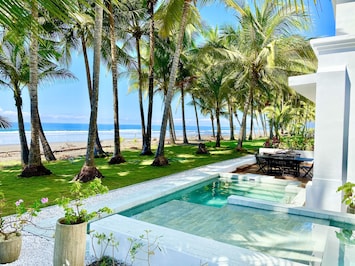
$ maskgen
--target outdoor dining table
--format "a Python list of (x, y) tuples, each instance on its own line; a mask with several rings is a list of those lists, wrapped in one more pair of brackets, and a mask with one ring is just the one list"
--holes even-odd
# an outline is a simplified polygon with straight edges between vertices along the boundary
[(266, 173), (271, 174), (291, 174), (295, 176), (300, 176), (300, 172), (301, 168), (300, 165), (305, 162), (313, 162), (313, 158), (309, 158), (301, 157), (300, 156), (296, 154), (277, 153), (275, 154), (268, 154), (258, 155), (258, 159), (262, 161), (264, 161), (264, 166), (266, 170)]

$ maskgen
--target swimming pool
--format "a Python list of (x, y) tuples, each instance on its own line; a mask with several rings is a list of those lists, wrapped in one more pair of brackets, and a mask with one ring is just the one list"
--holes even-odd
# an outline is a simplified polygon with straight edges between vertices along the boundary
[[(302, 197), (304, 189), (300, 187), (301, 182), (288, 180), (276, 179), (271, 176), (258, 175), (252, 174), (246, 174), (242, 175), (226, 173), (221, 173), (216, 177), (192, 186), (185, 188), (152, 201), (140, 205), (122, 212), (123, 215), (127, 216), (131, 216), (172, 200), (178, 200), (208, 206), (221, 208), (227, 204), (228, 196), (235, 195), (251, 198), (280, 203), (290, 204), (300, 206), (304, 205), (304, 197)], [(298, 196), (297, 201), (294, 199)]]
[[(279, 203), (286, 203), (299, 193), (297, 183), (287, 182), (255, 176), (242, 176), (227, 174), (222, 174), (220, 178), (189, 188), (121, 213), (122, 214), (139, 220), (222, 242), (236, 246), (262, 252), (277, 257), (283, 258), (297, 262), (314, 265), (325, 265), (324, 260), (333, 249), (329, 246), (330, 238), (336, 239), (344, 228), (352, 232), (355, 228), (350, 226), (342, 228), (343, 224), (333, 225), (329, 219), (321, 219), (309, 216), (288, 214), (287, 212), (273, 211), (227, 203), (229, 196), (243, 194), (242, 198), (251, 197), (246, 202), (252, 201), (261, 203), (268, 200), (271, 205), (277, 207)], [(351, 254), (355, 251), (353, 247), (343, 245), (342, 255), (340, 261), (337, 265), (352, 265), (345, 262), (354, 259)]]

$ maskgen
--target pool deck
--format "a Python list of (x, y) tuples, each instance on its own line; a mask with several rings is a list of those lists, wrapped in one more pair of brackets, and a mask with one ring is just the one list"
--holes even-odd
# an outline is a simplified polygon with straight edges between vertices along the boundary
[[(101, 232), (115, 232), (116, 237), (121, 237), (119, 249), (123, 252), (128, 244), (123, 241), (129, 237), (139, 238), (145, 231), (149, 229), (149, 240), (157, 239), (162, 250), (162, 256), (158, 255), (158, 250), (150, 259), (150, 265), (220, 265), (303, 265), (298, 263), (281, 259), (260, 253), (189, 234), (136, 220), (115, 214), (91, 223), (89, 228)], [(255, 163), (255, 155), (249, 155), (244, 157), (217, 163), (201, 167), (134, 185), (110, 191), (109, 193), (90, 198), (85, 203), (85, 207), (90, 211), (105, 206), (109, 207), (116, 213), (169, 194), (176, 191), (207, 180), (222, 173), (231, 173), (239, 166)], [(63, 210), (57, 206), (51, 206), (42, 211), (35, 221), (41, 228), (28, 226), (26, 230), (31, 233), (41, 236), (53, 241), (54, 230), (57, 219), (63, 216)], [(355, 220), (351, 215), (328, 212), (317, 212), (327, 216), (338, 217), (339, 221), (355, 224)], [(296, 208), (297, 212), (303, 211), (311, 213), (316, 212), (304, 208)], [(136, 261), (133, 265), (147, 265), (146, 259), (142, 261)], [(286, 206), (273, 205), (273, 208), (284, 208), (288, 211)], [(169, 258), (177, 263), (172, 264)]]

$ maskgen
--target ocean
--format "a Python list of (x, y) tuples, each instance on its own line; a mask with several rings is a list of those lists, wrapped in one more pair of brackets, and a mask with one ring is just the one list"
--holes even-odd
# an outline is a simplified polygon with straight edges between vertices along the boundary
[[(49, 143), (56, 142), (86, 142), (88, 135), (88, 124), (62, 123), (42, 123), (45, 134)], [(19, 140), (18, 127), (17, 123), (12, 123), (12, 127), (8, 129), (0, 129), (0, 145), (8, 145), (19, 144)], [(141, 139), (141, 125), (132, 125), (124, 124), (120, 126), (120, 137), (124, 139)], [(109, 124), (98, 124), (99, 136), (101, 140), (113, 140), (114, 136), (114, 132), (113, 125)], [(187, 132), (188, 138), (196, 139), (198, 135), (196, 126), (187, 126)], [(210, 126), (200, 126), (200, 130), (201, 136), (212, 136), (212, 130)], [(154, 124), (152, 131), (152, 138), (159, 138), (160, 130), (160, 126)], [(25, 128), (28, 143), (30, 140), (30, 123), (25, 123)], [(178, 138), (182, 138), (182, 126), (175, 126), (175, 131)], [(229, 137), (229, 127), (222, 127), (222, 136)], [(167, 137), (169, 137), (169, 132), (167, 132)]]

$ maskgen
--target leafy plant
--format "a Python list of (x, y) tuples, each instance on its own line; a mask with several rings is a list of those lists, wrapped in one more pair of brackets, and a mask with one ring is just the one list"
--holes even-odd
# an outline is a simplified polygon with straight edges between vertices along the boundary
[(336, 233), (336, 237), (343, 243), (349, 245), (355, 245), (355, 236), (354, 231), (353, 231), (349, 229), (341, 229), (341, 231), (339, 232), (334, 232)]
[(351, 208), (355, 208), (355, 183), (348, 182), (342, 185), (343, 186), (338, 187), (337, 192), (342, 191), (343, 193), (343, 197), (342, 202)]
[[(141, 249), (142, 252), (146, 254), (147, 258), (146, 256), (147, 265), (150, 265), (150, 260), (151, 256), (155, 255), (155, 251), (158, 249), (160, 252), (161, 250), (161, 249), (158, 241), (160, 237), (156, 237), (153, 241), (150, 239), (149, 234), (152, 231), (150, 230), (145, 230), (145, 234), (140, 235), (139, 237), (142, 242), (146, 242), (146, 245), (141, 245), (137, 246)], [(143, 259), (142, 257), (141, 259)]]
[(98, 217), (103, 213), (112, 213), (111, 209), (107, 207), (103, 207), (96, 211), (90, 212), (83, 208), (83, 200), (95, 195), (99, 194), (108, 193), (108, 188), (101, 183), (101, 179), (96, 178), (87, 185), (89, 186), (83, 187), (83, 184), (78, 181), (74, 181), (70, 189), (70, 193), (71, 197), (64, 197), (57, 199), (58, 205), (63, 208), (65, 213), (64, 218), (61, 222), (65, 224), (76, 224), (88, 221), (96, 217)]
[(37, 216), (43, 206), (48, 202), (48, 198), (43, 198), (40, 200), (36, 201), (30, 206), (26, 208), (24, 201), (20, 199), (14, 203), (15, 208), (17, 213), (14, 215), (3, 217), (1, 212), (6, 205), (6, 200), (4, 194), (0, 191), (0, 239), (8, 240), (11, 236), (16, 235), (20, 235), (21, 231), (26, 224), (32, 223), (32, 218)]
[[(117, 261), (114, 257), (114, 251), (116, 250), (118, 251), (119, 242), (115, 240), (113, 233), (112, 233), (108, 236), (104, 233), (100, 233), (96, 232), (92, 231), (94, 232), (90, 232), (90, 235), (94, 254), (95, 258), (95, 261), (90, 264), (90, 266), (106, 266), (110, 265), (114, 266), (119, 265), (125, 265), (127, 264)], [(97, 241), (97, 244), (101, 246), (100, 252), (98, 255), (94, 245), (94, 239), (98, 240)], [(110, 246), (112, 249), (112, 256), (107, 256), (105, 255), (106, 251)]]

